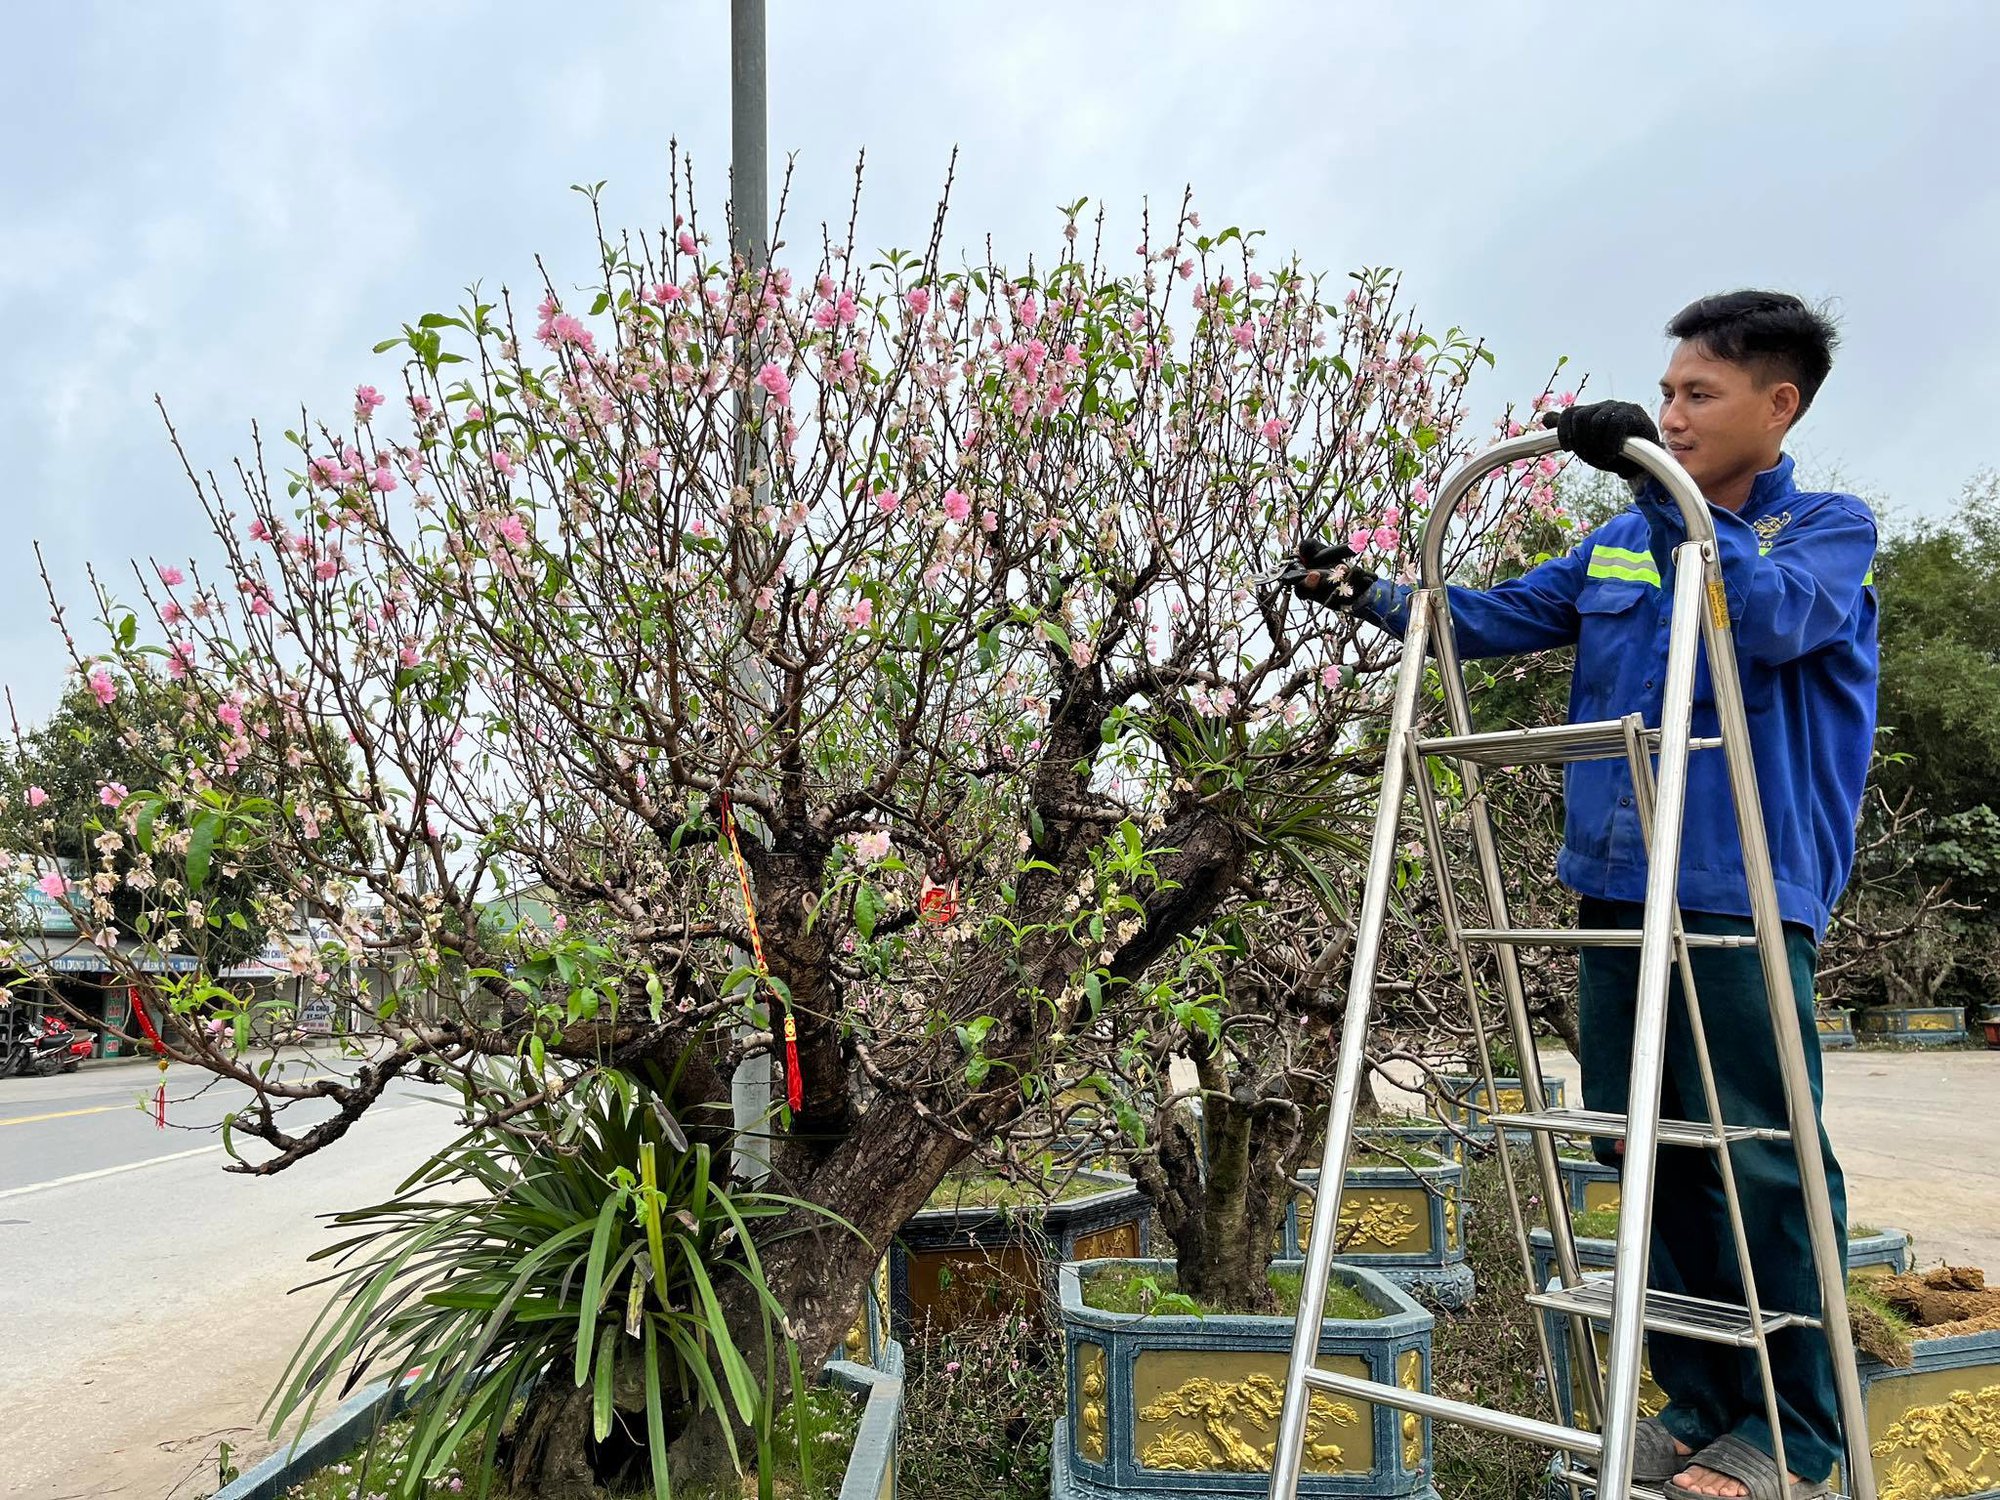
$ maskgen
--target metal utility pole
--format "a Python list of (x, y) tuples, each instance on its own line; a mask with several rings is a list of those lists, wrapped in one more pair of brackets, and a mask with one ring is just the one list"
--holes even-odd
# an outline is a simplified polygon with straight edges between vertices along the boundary
[[(769, 261), (768, 161), (766, 68), (766, 12), (764, 0), (731, 0), (731, 251), (755, 277), (763, 272)], [(733, 1117), (738, 1139), (769, 1139), (767, 1124), (771, 1114), (772, 1058), (768, 1052), (739, 1065), (732, 1080)], [(769, 488), (768, 478), (750, 484), (765, 448), (760, 427), (754, 437), (749, 426), (756, 413), (757, 393), (754, 388), (736, 394), (737, 482), (753, 489), (753, 513), (763, 505)], [(760, 667), (747, 650), (738, 659), (735, 670), (738, 691), (760, 705), (769, 701), (769, 685)], [(768, 1144), (739, 1152), (739, 1170), (760, 1181), (768, 1170)], [(748, 965), (749, 955), (738, 955), (738, 964)]]
[(731, 0), (731, 88), (732, 132), (731, 205), (733, 218), (731, 248), (754, 271), (761, 271), (769, 260), (768, 169), (765, 0)]

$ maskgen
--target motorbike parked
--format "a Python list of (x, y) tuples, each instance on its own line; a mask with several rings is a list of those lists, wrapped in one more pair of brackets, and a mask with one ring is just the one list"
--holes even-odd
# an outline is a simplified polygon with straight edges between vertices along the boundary
[(93, 1050), (94, 1042), (60, 1018), (49, 1014), (30, 1014), (12, 1007), (0, 1012), (0, 1078), (20, 1074), (46, 1077), (76, 1069)]

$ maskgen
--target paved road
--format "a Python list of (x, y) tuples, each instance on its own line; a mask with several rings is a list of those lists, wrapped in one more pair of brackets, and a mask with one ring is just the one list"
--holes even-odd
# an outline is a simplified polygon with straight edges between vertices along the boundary
[[(2000, 1052), (1855, 1050), (1825, 1053), (1825, 1117), (1828, 1133), (1847, 1179), (1852, 1223), (1908, 1230), (1918, 1264), (1949, 1263), (1983, 1267), (2000, 1280), (2000, 1099)], [(1576, 1079), (1575, 1064), (1566, 1054), (1544, 1054)]]
[(268, 1179), (228, 1174), (214, 1124), (234, 1101), (219, 1085), (199, 1094), (204, 1075), (176, 1069), (169, 1077), (169, 1131), (159, 1132), (139, 1103), (159, 1080), (149, 1066), (95, 1069), (56, 1078), (0, 1080), (0, 1263), (10, 1272), (0, 1320), (0, 1495), (35, 1500), (114, 1496), (190, 1500), (215, 1488), (215, 1453), (221, 1440), (252, 1459), (271, 1449), (258, 1412), (322, 1302), (321, 1293), (287, 1294), (315, 1273), (305, 1257), (329, 1240), (319, 1214), (378, 1200), (453, 1133), (447, 1109), (413, 1089), (391, 1094), (325, 1156)]
[[(1825, 1115), (1828, 1132), (1848, 1181), (1851, 1223), (1908, 1230), (1919, 1264), (1948, 1262), (1982, 1267), (2000, 1278), (2000, 1051), (1898, 1051), (1866, 1049), (1825, 1054)], [(1569, 1079), (1572, 1098), (1580, 1100), (1577, 1066), (1565, 1051), (1545, 1050), (1541, 1055), (1545, 1071)], [(1421, 1102), (1412, 1096), (1377, 1086), (1377, 1094), (1388, 1109), (1415, 1109)]]

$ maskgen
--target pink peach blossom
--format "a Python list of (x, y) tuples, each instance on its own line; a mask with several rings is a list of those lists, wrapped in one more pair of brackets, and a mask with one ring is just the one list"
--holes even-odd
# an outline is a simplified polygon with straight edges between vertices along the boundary
[(38, 785), (28, 787), (26, 799), (30, 808), (38, 808), (42, 806), (49, 800), (46, 791)]
[(969, 498), (957, 489), (947, 489), (943, 497), (943, 507), (947, 516), (954, 521), (963, 521), (969, 515), (971, 507)]
[(58, 872), (51, 872), (42, 876), (36, 883), (38, 889), (51, 900), (61, 900), (70, 888), (66, 878)]
[(791, 394), (790, 381), (783, 369), (774, 362), (768, 362), (758, 372), (755, 383), (781, 406), (789, 406)]
[(90, 668), (87, 677), (88, 686), (93, 695), (101, 706), (108, 707), (118, 697), (118, 688), (107, 667), (101, 663)]
[(184, 581), (184, 574), (180, 568), (170, 565), (161, 565), (156, 570), (162, 584), (171, 587), (181, 585)]

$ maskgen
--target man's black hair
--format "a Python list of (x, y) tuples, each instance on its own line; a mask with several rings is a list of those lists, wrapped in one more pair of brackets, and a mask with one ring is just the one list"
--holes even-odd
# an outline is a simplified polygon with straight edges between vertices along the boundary
[(1809, 408), (1829, 372), (1839, 335), (1831, 318), (1790, 293), (1756, 290), (1741, 290), (1701, 298), (1685, 307), (1668, 322), (1665, 331), (1669, 337), (1693, 342), (1711, 357), (1752, 368), (1762, 380), (1782, 379), (1795, 385), (1800, 394), (1799, 417)]

